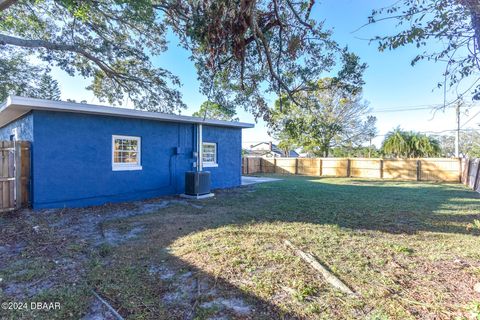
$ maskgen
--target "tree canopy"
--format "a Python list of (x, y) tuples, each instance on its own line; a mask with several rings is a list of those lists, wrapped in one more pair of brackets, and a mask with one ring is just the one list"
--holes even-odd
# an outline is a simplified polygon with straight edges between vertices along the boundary
[(371, 158), (381, 157), (380, 151), (374, 146), (350, 146), (340, 146), (332, 148), (330, 153), (332, 157), (346, 157), (351, 158), (349, 157)]
[(48, 69), (41, 65), (31, 65), (25, 57), (19, 53), (10, 51), (8, 55), (4, 56), (0, 56), (0, 102), (4, 101), (10, 94), (38, 98), (58, 100), (61, 94), (58, 82), (51, 77)]
[[(476, 158), (480, 157), (480, 132), (477, 130), (467, 130), (460, 132), (460, 139), (459, 150), (461, 155), (469, 157)], [(455, 155), (455, 137), (452, 135), (440, 135), (435, 137), (439, 142), (442, 152), (442, 156), (451, 157)]]
[(387, 134), (382, 144), (381, 151), (385, 156), (406, 158), (427, 157), (431, 157), (440, 155), (441, 151), (439, 143), (435, 138), (427, 136), (427, 135), (411, 131), (405, 131), (398, 127)]
[(61, 92), (57, 80), (53, 79), (51, 75), (44, 73), (40, 79), (39, 85), (38, 89), (34, 95), (34, 97), (39, 98), (53, 100), (60, 100)]
[(93, 83), (88, 87), (100, 100), (119, 105), (128, 99), (138, 108), (174, 113), (185, 107), (178, 89), (180, 85), (178, 77), (165, 68), (153, 64), (151, 58), (159, 55), (168, 48), (166, 37), (169, 30), (173, 30), (196, 64), (202, 92), (212, 101), (227, 107), (243, 107), (258, 117), (270, 118), (265, 96), (272, 93), (292, 99), (296, 93), (312, 89), (309, 85), (327, 74), (353, 92), (363, 85), (362, 75), (365, 65), (360, 62), (358, 57), (332, 40), (330, 31), (325, 29), (322, 23), (311, 19), (310, 14), (315, 0), (264, 0), (252, 1), (218, 0), (195, 1), (189, 0), (107, 0), (103, 1), (49, 0), (32, 1), (22, 0), (0, 0), (0, 54), (8, 57), (12, 48), (24, 55), (31, 55), (50, 65), (58, 66), (69, 74), (91, 78)]
[(236, 113), (235, 109), (228, 108), (216, 103), (209, 101), (204, 101), (201, 106), (199, 110), (193, 113), (192, 116), (213, 119), (228, 121), (239, 121), (238, 117), (235, 117)]
[(43, 68), (29, 65), (27, 61), (23, 55), (12, 52), (7, 55), (0, 55), (0, 102), (3, 102), (9, 94), (19, 95), (34, 96), (35, 92), (38, 87), (38, 74), (44, 72)]
[(299, 104), (292, 103), (286, 97), (284, 101), (276, 100), (275, 109), (272, 113), (273, 124), (270, 129), (274, 134), (291, 143), (302, 147), (305, 151), (324, 156), (328, 156), (330, 149), (335, 146), (340, 146), (348, 144), (360, 145), (369, 139), (371, 135), (375, 130), (376, 117), (367, 117), (369, 107), (363, 100), (360, 92), (350, 93), (344, 86), (334, 84), (329, 77), (318, 82), (317, 90), (306, 93), (301, 93), (294, 95)]
[[(396, 30), (400, 31), (396, 34), (377, 36), (374, 40), (378, 41), (380, 50), (396, 49), (406, 45), (413, 44), (419, 49), (419, 53), (412, 61), (412, 66), (421, 60), (428, 60), (445, 63), (444, 79), (439, 79), (438, 86), (451, 87), (459, 84), (462, 80), (470, 78), (473, 84), (467, 86), (466, 90), (457, 90), (459, 96), (472, 92), (473, 98), (480, 101), (480, 4), (477, 0), (400, 0), (389, 6), (373, 11), (368, 23), (376, 23), (387, 20), (392, 20), (396, 22)], [(427, 40), (433, 40), (443, 45), (433, 45)], [(431, 50), (433, 46), (437, 50)]]

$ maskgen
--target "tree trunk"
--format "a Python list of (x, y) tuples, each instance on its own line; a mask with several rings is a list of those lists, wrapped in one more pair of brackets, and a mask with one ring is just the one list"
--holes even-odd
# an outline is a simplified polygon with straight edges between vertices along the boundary
[(470, 11), (472, 27), (474, 30), (475, 45), (476, 51), (480, 51), (480, 5), (478, 1), (479, 0), (462, 0), (461, 3)]
[(0, 0), (0, 11), (2, 11), (6, 9), (15, 3), (19, 1), (17, 0)]
[(371, 148), (372, 144), (371, 141), (373, 140), (369, 139), (369, 147), (368, 154), (368, 158), (371, 158)]

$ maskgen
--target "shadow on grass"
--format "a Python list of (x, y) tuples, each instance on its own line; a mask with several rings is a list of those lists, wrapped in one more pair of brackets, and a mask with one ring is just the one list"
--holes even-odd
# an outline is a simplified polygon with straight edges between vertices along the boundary
[[(82, 267), (88, 270), (86, 279), (76, 279), (89, 288), (94, 288), (127, 318), (164, 319), (205, 319), (213, 317), (230, 317), (244, 319), (300, 318), (299, 314), (280, 308), (274, 303), (251, 293), (240, 284), (232, 284), (221, 274), (211, 274), (179, 258), (167, 249), (179, 239), (205, 230), (228, 226), (237, 226), (267, 222), (298, 222), (322, 225), (333, 225), (354, 230), (372, 230), (395, 234), (412, 234), (423, 231), (456, 234), (479, 235), (478, 228), (468, 228), (468, 224), (480, 218), (480, 196), (460, 186), (430, 183), (400, 182), (378, 180), (296, 177), (282, 177), (284, 181), (219, 191), (215, 198), (196, 202), (196, 207), (176, 204), (145, 215), (118, 219), (114, 215), (104, 228), (121, 228), (123, 224), (134, 227), (139, 222), (147, 225), (147, 231), (136, 239), (120, 244), (103, 254), (92, 244), (89, 263)], [(56, 296), (53, 289), (72, 286), (62, 281), (50, 289), (50, 300), (60, 299), (73, 309), (49, 313), (36, 314), (39, 318), (52, 319), (80, 318), (86, 311), (80, 303), (78, 309), (60, 293)], [(67, 237), (70, 243), (79, 243), (92, 240), (82, 235), (67, 232), (64, 225), (60, 224), (51, 231), (54, 237)], [(84, 209), (73, 213), (90, 215), (109, 214), (121, 208), (122, 204), (111, 206), (107, 212), (101, 207)], [(360, 307), (353, 314), (340, 316), (363, 318), (370, 312)], [(23, 297), (7, 295), (3, 299), (38, 299), (38, 295)], [(47, 259), (59, 260), (64, 253), (63, 247)], [(48, 213), (62, 220), (62, 215), (69, 216), (69, 209), (58, 213)], [(92, 301), (82, 291), (75, 299)], [(75, 227), (97, 229), (96, 225), (86, 224)], [(35, 254), (42, 258), (42, 248), (37, 245)], [(11, 319), (23, 319), (17, 312)]]
[(337, 178), (323, 178), (297, 177), (287, 177), (283, 183), (257, 186), (258, 204), (256, 210), (250, 217), (255, 220), (301, 222), (320, 224), (332, 224), (351, 229), (373, 230), (397, 234), (401, 233), (412, 234), (420, 231), (480, 235), (479, 228), (471, 228), (464, 223), (473, 223), (475, 219), (480, 219), (480, 194), (469, 190), (460, 185), (429, 182), (419, 182)]
[(268, 302), (225, 280), (222, 274), (211, 274), (173, 255), (166, 252), (159, 246), (161, 242), (149, 241), (151, 243), (139, 242), (117, 250), (110, 256), (104, 258), (102, 263), (92, 268), (89, 274), (89, 284), (99, 293), (104, 295), (119, 313), (127, 319), (273, 319), (293, 319), (298, 318), (295, 314), (281, 309), (277, 306)]
[[(306, 314), (286, 311), (270, 301), (250, 293), (240, 284), (233, 284), (225, 280), (226, 275), (208, 273), (203, 269), (170, 253), (167, 248), (179, 240), (204, 231), (230, 226), (253, 225), (274, 222), (298, 222), (316, 225), (333, 225), (358, 231), (371, 230), (395, 234), (414, 234), (420, 232), (430, 232), (479, 236), (478, 228), (468, 228), (468, 224), (480, 218), (480, 196), (459, 186), (433, 183), (399, 182), (353, 179), (338, 179), (302, 177), (284, 177), (284, 182), (218, 191), (216, 198), (200, 201), (202, 208), (192, 209), (172, 208), (147, 216), (134, 218), (136, 222), (140, 220), (149, 225), (150, 233), (139, 244), (122, 247), (120, 256), (115, 257), (115, 261), (131, 261), (133, 256), (143, 272), (154, 265), (165, 271), (175, 267), (173, 279), (161, 283), (164, 304), (161, 310), (170, 310), (170, 316), (183, 319), (191, 317), (230, 316), (240, 318), (302, 318)], [(138, 281), (126, 282), (125, 288), (116, 280), (99, 280), (99, 291), (112, 292), (112, 287), (118, 289), (118, 306), (125, 306), (132, 297), (127, 294)], [(243, 301), (249, 310), (244, 314), (238, 314), (233, 309), (223, 308), (221, 301), (232, 301)], [(368, 316), (371, 308), (360, 306), (347, 311), (340, 316), (363, 318)], [(253, 230), (243, 230), (240, 237), (262, 239), (262, 233), (257, 233)], [(175, 298), (165, 301), (165, 296), (172, 297), (185, 297), (172, 302)], [(283, 233), (272, 236), (280, 243)], [(128, 314), (135, 315), (136, 310), (123, 310)], [(187, 279), (182, 278), (182, 273), (192, 273)], [(396, 250), (411, 250), (400, 246)], [(226, 236), (224, 230), (218, 236)], [(108, 269), (114, 275), (116, 269)], [(139, 293), (149, 291), (142, 288)], [(101, 288), (106, 282), (109, 286)], [(206, 237), (215, 237), (215, 233)], [(209, 252), (214, 248), (205, 248)], [(222, 309), (215, 309), (219, 304)], [(121, 275), (115, 279), (123, 279)], [(217, 291), (211, 295), (212, 289)], [(241, 308), (245, 305), (239, 302)]]

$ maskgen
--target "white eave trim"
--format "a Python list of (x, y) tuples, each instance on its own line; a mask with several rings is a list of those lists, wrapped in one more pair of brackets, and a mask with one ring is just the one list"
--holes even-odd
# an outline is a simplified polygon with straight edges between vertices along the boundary
[(206, 119), (195, 117), (152, 112), (130, 109), (72, 102), (58, 101), (31, 98), (15, 96), (9, 96), (5, 102), (0, 105), (0, 127), (1, 127), (13, 121), (32, 110), (37, 110), (65, 112), (91, 114), (123, 117), (156, 120), (160, 121), (175, 122), (198, 124), (227, 127), (240, 128), (254, 128), (253, 124), (248, 123), (224, 121), (211, 119)]

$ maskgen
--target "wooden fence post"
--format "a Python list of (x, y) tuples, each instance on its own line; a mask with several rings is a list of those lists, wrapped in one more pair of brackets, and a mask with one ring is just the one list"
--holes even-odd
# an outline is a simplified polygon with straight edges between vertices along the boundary
[(469, 158), (467, 158), (466, 164), (467, 168), (466, 173), (464, 184), (468, 186), (469, 184), (470, 171), (471, 163), (471, 159)]
[(275, 156), (273, 160), (275, 161), (273, 161), (274, 167), (274, 173), (277, 173), (277, 165), (276, 161), (277, 163)]
[(298, 175), (298, 158), (295, 158), (295, 175)]
[(384, 164), (383, 159), (380, 159), (380, 167), (379, 171), (380, 169), (379, 175), (380, 173), (380, 179), (383, 179), (383, 170)]
[(475, 177), (474, 186), (473, 185), (473, 190), (476, 191), (479, 184), (480, 172), (480, 159), (478, 159), (477, 170)]
[(31, 197), (31, 185), (32, 187), (31, 178), (31, 144), (25, 141), (21, 141), (21, 152), (22, 156), (21, 156), (22, 178), (22, 205), (30, 205)]
[(248, 176), (249, 172), (249, 158), (246, 158), (246, 173)]
[(463, 183), (464, 184), (467, 186), (468, 186), (468, 179), (470, 175), (470, 158), (467, 158), (467, 160), (465, 164), (467, 166), (466, 169), (467, 167), (466, 173), (467, 171), (465, 178), (464, 176), (465, 180)]
[(15, 181), (15, 208), (18, 209), (22, 206), (22, 183), (21, 158), (21, 144), (15, 140), (14, 145), (14, 159)]
[(323, 168), (322, 169), (323, 162), (321, 158), (317, 160), (319, 160), (319, 176), (322, 176), (322, 172)]
[(259, 159), (260, 161), (259, 167), (260, 169), (260, 173), (264, 173), (263, 170), (263, 158), (260, 157)]
[(458, 158), (459, 162), (459, 183), (462, 183), (463, 170), (462, 169), (462, 158)]
[(351, 160), (349, 159), (347, 159), (347, 177), (350, 177), (351, 175)]
[(419, 181), (421, 180), (421, 162), (422, 161), (418, 160), (416, 162), (416, 180)]

